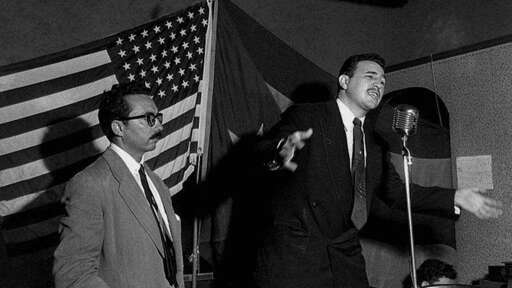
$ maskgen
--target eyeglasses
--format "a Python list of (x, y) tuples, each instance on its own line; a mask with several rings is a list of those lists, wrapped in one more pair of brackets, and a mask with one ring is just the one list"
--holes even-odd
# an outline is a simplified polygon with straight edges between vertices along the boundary
[(127, 120), (140, 119), (145, 118), (149, 126), (152, 127), (156, 124), (156, 120), (158, 120), (162, 125), (163, 121), (163, 114), (161, 113), (153, 114), (155, 113), (145, 113), (147, 114), (135, 116), (119, 118), (119, 120)]

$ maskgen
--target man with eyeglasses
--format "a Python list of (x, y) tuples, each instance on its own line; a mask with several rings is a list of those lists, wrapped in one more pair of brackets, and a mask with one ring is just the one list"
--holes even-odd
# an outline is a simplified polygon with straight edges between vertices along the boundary
[(66, 216), (61, 219), (61, 241), (55, 252), (53, 269), (56, 287), (107, 287), (116, 288), (139, 287), (184, 287), (180, 223), (173, 209), (169, 192), (162, 180), (144, 164), (144, 154), (155, 149), (157, 142), (161, 136), (163, 116), (158, 110), (147, 89), (143, 86), (128, 84), (114, 86), (103, 94), (98, 113), (100, 127), (111, 143), (104, 153), (92, 164), (77, 174), (67, 183), (63, 199), (66, 207)]

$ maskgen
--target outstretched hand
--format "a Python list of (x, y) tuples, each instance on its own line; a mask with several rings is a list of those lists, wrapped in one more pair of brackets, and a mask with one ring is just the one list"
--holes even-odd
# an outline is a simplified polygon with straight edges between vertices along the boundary
[(496, 218), (500, 216), (503, 212), (501, 208), (502, 207), (502, 203), (489, 197), (488, 197), (481, 194), (487, 192), (487, 189), (473, 188), (464, 188), (456, 191), (455, 196), (455, 204), (466, 210), (470, 212), (476, 216), (481, 219)]
[(294, 155), (296, 149), (302, 149), (305, 145), (305, 140), (309, 139), (313, 135), (313, 131), (310, 127), (307, 131), (297, 131), (288, 136), (284, 141), (284, 143), (280, 144), (278, 150), (278, 155), (282, 158), (283, 162), (282, 168), (292, 171), (295, 171), (297, 167), (297, 163), (291, 161)]

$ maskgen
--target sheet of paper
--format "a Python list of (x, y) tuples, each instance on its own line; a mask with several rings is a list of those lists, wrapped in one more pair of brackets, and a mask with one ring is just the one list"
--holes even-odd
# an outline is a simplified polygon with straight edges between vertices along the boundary
[(465, 156), (456, 158), (457, 178), (458, 188), (477, 187), (487, 189), (493, 189), (492, 170), (492, 159), (491, 155), (479, 155), (477, 156)]

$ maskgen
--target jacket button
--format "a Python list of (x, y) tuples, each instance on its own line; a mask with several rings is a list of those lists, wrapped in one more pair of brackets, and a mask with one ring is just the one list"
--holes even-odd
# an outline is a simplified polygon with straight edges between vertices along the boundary
[(317, 207), (317, 201), (316, 203), (315, 201), (311, 203), (312, 207), (315, 208)]

